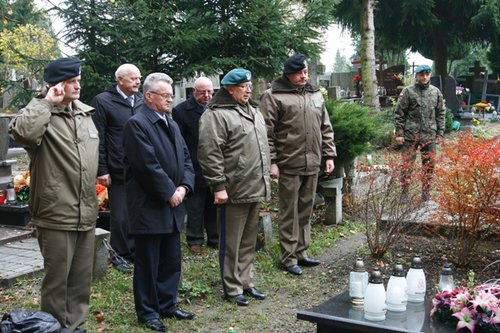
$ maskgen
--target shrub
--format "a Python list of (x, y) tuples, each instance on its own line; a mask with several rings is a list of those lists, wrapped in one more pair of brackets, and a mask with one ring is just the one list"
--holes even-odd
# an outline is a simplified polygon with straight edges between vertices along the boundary
[(356, 103), (327, 100), (326, 107), (329, 112), (333, 130), (335, 135), (335, 142), (337, 149), (337, 156), (344, 160), (353, 160), (355, 157), (367, 152), (371, 149), (370, 142), (384, 134), (380, 130), (380, 119), (373, 109)]
[(500, 225), (500, 138), (491, 138), (475, 137), (468, 131), (459, 135), (457, 141), (446, 142), (443, 146), (441, 156), (437, 164), (435, 182), (439, 188), (439, 195), (436, 200), (438, 204), (437, 212), (432, 219), (438, 226), (443, 225), (455, 243), (456, 249), (452, 255), (452, 259), (457, 266), (464, 266), (473, 260), (478, 241), (492, 236), (498, 236)]
[(409, 168), (402, 159), (400, 154), (391, 150), (384, 153), (385, 166), (371, 166), (360, 162), (357, 166), (360, 177), (364, 179), (358, 186), (353, 213), (354, 218), (364, 224), (368, 247), (373, 257), (381, 258), (397, 239), (397, 235), (404, 230), (410, 231), (410, 221), (418, 219), (425, 213), (421, 210), (420, 187), (422, 177), (421, 166), (415, 166), (412, 173), (406, 176), (410, 177), (407, 191), (403, 191), (402, 171)]

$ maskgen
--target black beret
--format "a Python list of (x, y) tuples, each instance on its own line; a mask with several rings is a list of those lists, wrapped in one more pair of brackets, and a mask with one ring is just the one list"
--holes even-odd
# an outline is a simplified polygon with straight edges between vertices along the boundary
[(81, 61), (77, 58), (60, 58), (56, 60), (49, 63), (44, 72), (44, 81), (48, 83), (58, 83), (80, 75), (81, 71)]
[(297, 53), (292, 56), (288, 58), (284, 65), (284, 70), (283, 72), (285, 75), (297, 72), (307, 67), (307, 64), (306, 57), (302, 54)]

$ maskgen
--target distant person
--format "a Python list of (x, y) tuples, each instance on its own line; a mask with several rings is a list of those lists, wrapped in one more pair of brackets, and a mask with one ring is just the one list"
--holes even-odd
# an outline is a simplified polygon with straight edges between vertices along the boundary
[(123, 128), (128, 119), (135, 113), (135, 109), (143, 103), (142, 95), (139, 91), (141, 80), (141, 74), (138, 68), (132, 64), (122, 64), (115, 72), (116, 83), (109, 86), (107, 90), (95, 96), (91, 103), (96, 110), (93, 119), (100, 136), (98, 183), (108, 187), (110, 218), (110, 244), (113, 250), (111, 261), (114, 268), (125, 273), (131, 273), (133, 269), (132, 263), (134, 259), (134, 240), (128, 233), (129, 224), (125, 191), (123, 161), (124, 156), (123, 145)]
[(252, 93), (251, 72), (242, 68), (235, 68), (227, 73), (221, 81), (222, 87), (215, 95), (209, 105), (209, 109), (200, 118), (200, 138), (198, 148), (198, 158), (203, 174), (214, 194), (214, 203), (219, 205), (218, 214), (220, 218), (220, 263), (224, 294), (231, 301), (241, 306), (247, 306), (249, 302), (245, 295), (261, 300), (267, 298), (264, 293), (255, 288), (253, 276), (260, 206), (261, 201), (270, 200), (269, 151), (264, 120), (256, 105), (250, 98)]
[(206, 230), (207, 236), (207, 246), (214, 248), (218, 248), (218, 233), (217, 228), (216, 207), (213, 202), (214, 198), (202, 174), (197, 155), (199, 136), (199, 120), (201, 116), (207, 108), (208, 104), (212, 99), (213, 92), (213, 83), (206, 77), (200, 77), (195, 81), (193, 89), (193, 94), (190, 98), (176, 106), (172, 112), (173, 118), (177, 123), (188, 147), (195, 173), (195, 185), (194, 192), (190, 198), (186, 201), (187, 217), (186, 239), (191, 253), (200, 253), (204, 242), (204, 229)]
[(414, 85), (406, 87), (400, 93), (395, 113), (395, 117), (396, 143), (401, 146), (401, 150), (403, 161), (409, 166), (405, 166), (402, 174), (403, 182), (402, 200), (408, 200), (408, 192), (411, 179), (412, 167), (415, 161), (417, 148), (421, 153), (421, 157), (424, 176), (422, 187), (422, 200), (426, 201), (430, 199), (430, 184), (432, 179), (435, 162), (436, 144), (442, 143), (444, 135), (445, 123), (445, 110), (443, 102), (443, 96), (438, 88), (430, 84), (431, 68), (427, 65), (421, 65), (416, 68), (415, 75), (416, 81)]
[(143, 88), (144, 104), (137, 107), (136, 114), (129, 119), (124, 128), (125, 180), (130, 227), (130, 233), (135, 239), (135, 262), (133, 284), (135, 306), (138, 320), (151, 330), (162, 332), (167, 330), (159, 318), (164, 317), (182, 319), (192, 319), (195, 315), (177, 308), (177, 294), (181, 273), (181, 249), (180, 234), (183, 227), (185, 215), (184, 200), (194, 187), (194, 173), (189, 153), (177, 124), (165, 115), (173, 102), (172, 79), (164, 73), (152, 73), (146, 77)]
[(48, 86), (40, 95), (32, 99), (28, 105), (11, 121), (9, 131), (12, 138), (26, 149), (30, 158), (30, 173), (31, 177), (29, 203), (31, 215), (31, 220), (36, 227), (38, 241), (44, 261), (44, 276), (41, 287), (41, 310), (52, 314), (60, 323), (63, 328), (62, 332), (85, 332), (77, 327), (85, 322), (88, 313), (94, 253), (95, 225), (98, 213), (98, 205), (95, 186), (98, 164), (99, 135), (91, 117), (95, 109), (77, 100), (80, 96), (80, 60), (75, 58), (60, 58), (48, 64), (44, 72), (44, 79)]
[(333, 159), (336, 155), (333, 132), (328, 112), (321, 91), (309, 83), (308, 68), (305, 56), (301, 54), (295, 54), (286, 60), (282, 76), (272, 82), (271, 88), (262, 95), (260, 107), (266, 120), (267, 129), (271, 155), (271, 168), (272, 176), (279, 180), (279, 212), (278, 221), (281, 251), (281, 256), (280, 260), (290, 274), (301, 275), (302, 271), (301, 267), (312, 267), (320, 264), (319, 260), (309, 257), (306, 252), (310, 244), (311, 218), (320, 167), (329, 175), (334, 169)]

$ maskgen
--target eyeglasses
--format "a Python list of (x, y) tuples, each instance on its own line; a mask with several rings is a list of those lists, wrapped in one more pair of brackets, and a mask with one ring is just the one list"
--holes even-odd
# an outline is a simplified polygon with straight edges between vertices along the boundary
[(161, 94), (154, 91), (149, 91), (149, 92), (160, 96), (164, 99), (174, 99), (175, 96), (174, 95), (169, 93), (165, 93)]
[(214, 91), (212, 90), (199, 90), (195, 88), (195, 90), (194, 88), (195, 92), (201, 95), (213, 95)]
[(253, 88), (254, 87), (250, 84), (248, 85), (236, 85), (240, 88), (244, 90), (250, 90), (250, 92)]

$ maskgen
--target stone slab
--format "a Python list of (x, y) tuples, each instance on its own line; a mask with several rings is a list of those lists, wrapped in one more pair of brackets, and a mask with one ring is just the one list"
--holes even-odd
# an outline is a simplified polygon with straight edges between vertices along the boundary
[(43, 259), (36, 238), (31, 238), (22, 240), (0, 245), (0, 287), (11, 287), (18, 278), (37, 273), (43, 270)]

